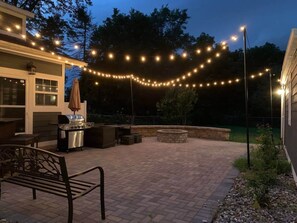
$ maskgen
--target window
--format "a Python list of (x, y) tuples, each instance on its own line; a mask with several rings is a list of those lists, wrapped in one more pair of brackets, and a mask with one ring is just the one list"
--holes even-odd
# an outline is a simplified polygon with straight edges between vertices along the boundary
[(38, 105), (53, 106), (57, 106), (58, 96), (58, 81), (43, 79), (36, 78), (35, 83), (35, 92), (36, 90), (35, 99), (35, 104)]
[(22, 79), (18, 79), (5, 77), (0, 77), (0, 118), (12, 118), (17, 120), (16, 123), (16, 132), (24, 132), (25, 130), (25, 93), (26, 81)]

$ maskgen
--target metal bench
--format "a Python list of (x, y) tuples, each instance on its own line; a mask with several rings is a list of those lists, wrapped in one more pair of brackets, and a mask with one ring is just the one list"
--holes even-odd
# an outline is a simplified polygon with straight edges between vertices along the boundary
[[(73, 219), (73, 200), (83, 196), (98, 187), (100, 187), (101, 217), (104, 221), (105, 217), (104, 186), (104, 172), (102, 167), (97, 166), (72, 175), (68, 175), (65, 159), (64, 157), (48, 151), (31, 147), (19, 145), (0, 145), (0, 199), (1, 197), (1, 183), (4, 182), (10, 183), (26, 187), (32, 189), (33, 199), (36, 199), (36, 192), (37, 190), (48, 193), (67, 198), (68, 200), (68, 223), (71, 223)], [(90, 182), (76, 178), (78, 177), (95, 170), (99, 170), (99, 182)]]

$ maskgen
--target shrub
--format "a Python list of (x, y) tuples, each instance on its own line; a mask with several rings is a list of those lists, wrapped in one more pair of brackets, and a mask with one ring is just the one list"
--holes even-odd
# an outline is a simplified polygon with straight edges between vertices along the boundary
[(259, 144), (251, 150), (251, 166), (248, 170), (247, 163), (247, 158), (239, 158), (234, 162), (234, 166), (238, 168), (242, 172), (247, 172), (244, 176), (247, 181), (249, 186), (253, 188), (254, 198), (255, 201), (254, 206), (257, 207), (264, 207), (269, 205), (269, 201), (268, 192), (270, 187), (276, 183), (278, 174), (282, 174), (287, 173), (291, 171), (291, 166), (289, 162), (281, 155), (280, 147), (276, 147), (273, 142), (272, 135), (272, 129), (268, 126), (260, 126), (258, 130), (259, 134), (257, 140)]

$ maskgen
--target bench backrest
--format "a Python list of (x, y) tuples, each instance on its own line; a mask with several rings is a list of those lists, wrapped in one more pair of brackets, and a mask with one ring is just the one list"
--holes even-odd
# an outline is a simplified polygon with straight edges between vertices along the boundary
[(65, 181), (68, 177), (66, 165), (64, 157), (48, 151), (36, 148), (26, 146), (16, 145), (0, 145), (0, 178), (5, 178), (17, 174), (23, 174), (37, 177), (41, 177), (53, 180)]

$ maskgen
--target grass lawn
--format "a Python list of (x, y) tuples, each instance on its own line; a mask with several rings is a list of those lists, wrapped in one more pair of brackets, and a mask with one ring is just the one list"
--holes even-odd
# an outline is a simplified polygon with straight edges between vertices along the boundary
[[(245, 127), (235, 126), (220, 126), (222, 127), (231, 129), (230, 137), (230, 141), (239, 142), (246, 142), (246, 129)], [(256, 139), (258, 135), (258, 129), (256, 128), (251, 128), (250, 126), (249, 131), (249, 138), (250, 143), (257, 143)], [(274, 140), (275, 144), (279, 144), (280, 140), (280, 129), (274, 128), (276, 129), (273, 129)]]

